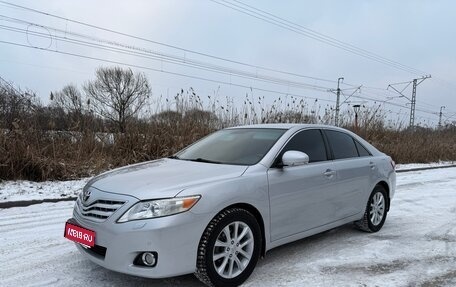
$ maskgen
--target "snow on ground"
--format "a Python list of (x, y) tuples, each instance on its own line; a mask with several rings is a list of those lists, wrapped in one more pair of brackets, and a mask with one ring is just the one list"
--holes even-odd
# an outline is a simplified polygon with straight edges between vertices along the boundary
[(397, 164), (396, 166), (396, 170), (406, 170), (418, 168), (437, 167), (449, 166), (454, 165), (456, 164), (456, 162), (450, 161), (438, 161), (440, 162), (426, 163), (422, 163), (402, 164)]
[[(373, 234), (360, 232), (348, 225), (271, 250), (264, 259), (260, 260), (255, 271), (244, 285), (249, 287), (282, 286), (456, 286), (456, 168), (398, 173), (397, 192), (385, 225), (380, 232)], [(0, 270), (1, 286), (187, 286), (203, 286), (191, 275), (161, 280), (150, 280), (116, 273), (105, 269), (83, 258), (72, 243), (63, 238), (64, 221), (71, 216), (73, 202), (58, 202), (6, 209), (0, 209)]]
[(85, 179), (66, 181), (54, 181), (36, 182), (20, 180), (22, 181), (8, 181), (0, 182), (0, 202), (13, 201), (43, 199), (65, 198), (74, 197), (81, 191), (83, 187), (91, 178), (83, 178)]
[[(91, 178), (84, 178), (79, 180), (63, 181), (48, 181), (42, 182), (20, 181), (8, 181), (0, 182), (0, 202), (42, 199), (53, 199), (74, 197), (81, 191), (83, 187)], [(440, 162), (421, 164), (399, 164), (396, 166), (396, 170), (405, 170), (417, 168), (447, 166), (455, 164), (455, 162), (442, 161)]]

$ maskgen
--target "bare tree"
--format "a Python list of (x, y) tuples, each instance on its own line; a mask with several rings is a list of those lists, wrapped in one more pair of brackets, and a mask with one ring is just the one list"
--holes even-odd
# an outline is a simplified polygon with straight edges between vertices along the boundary
[(115, 67), (111, 68), (99, 68), (96, 72), (96, 80), (86, 83), (84, 89), (91, 101), (93, 111), (102, 117), (110, 121), (117, 126), (118, 131), (122, 133), (126, 131), (127, 125), (130, 120), (138, 116), (145, 104), (151, 92), (148, 81), (143, 73), (138, 73), (134, 74), (131, 69), (124, 69), (120, 67)]
[(25, 123), (30, 116), (33, 112), (35, 107), (39, 104), (36, 98), (34, 93), (30, 91), (23, 91), (19, 88), (14, 87), (11, 83), (4, 81), (0, 83), (0, 123), (1, 127), (11, 130), (19, 128), (19, 123), (26, 125)]
[(51, 94), (51, 99), (56, 106), (60, 107), (66, 111), (64, 112), (79, 114), (83, 112), (84, 107), (82, 95), (76, 86), (71, 84), (65, 86), (62, 90)]
[(85, 107), (83, 97), (81, 93), (75, 85), (71, 84), (65, 86), (62, 90), (57, 92), (51, 93), (51, 99), (52, 103), (55, 108), (61, 109), (67, 114), (73, 129), (76, 128), (80, 130), (84, 130), (84, 113)]

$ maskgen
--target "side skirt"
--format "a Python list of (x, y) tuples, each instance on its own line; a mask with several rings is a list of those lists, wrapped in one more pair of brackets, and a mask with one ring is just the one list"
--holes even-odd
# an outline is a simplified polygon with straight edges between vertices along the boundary
[(267, 244), (267, 251), (279, 246), (299, 240), (319, 233), (338, 227), (361, 219), (363, 214), (359, 213), (349, 217), (318, 227), (302, 232), (283, 238), (274, 241)]

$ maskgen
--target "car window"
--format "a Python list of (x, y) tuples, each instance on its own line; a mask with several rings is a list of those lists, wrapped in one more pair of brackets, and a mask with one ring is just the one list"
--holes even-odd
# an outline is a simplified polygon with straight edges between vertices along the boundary
[(336, 131), (326, 130), (325, 132), (327, 136), (328, 140), (333, 152), (334, 159), (342, 159), (347, 158), (358, 157), (358, 151), (355, 145), (353, 138), (349, 135), (345, 133)]
[(363, 146), (357, 141), (355, 139), (355, 143), (360, 157), (371, 156), (370, 152)]
[(300, 151), (306, 153), (309, 157), (309, 162), (314, 162), (323, 161), (327, 160), (327, 156), (326, 151), (325, 144), (320, 130), (314, 129), (316, 130), (308, 130), (302, 131), (293, 136), (279, 155), (280, 160), (282, 156), (286, 151), (293, 150)]
[(212, 134), (190, 146), (176, 154), (177, 159), (209, 162), (226, 164), (243, 165), (253, 165), (260, 161), (281, 136), (287, 131), (285, 129), (263, 128), (240, 128), (236, 129), (228, 129), (219, 131)]

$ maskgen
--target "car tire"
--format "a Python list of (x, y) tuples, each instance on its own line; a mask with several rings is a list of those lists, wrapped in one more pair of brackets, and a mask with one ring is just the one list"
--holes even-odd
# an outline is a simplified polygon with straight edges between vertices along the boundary
[(239, 208), (230, 208), (221, 212), (211, 220), (204, 232), (199, 243), (195, 276), (201, 281), (209, 286), (220, 286), (227, 287), (240, 285), (248, 278), (253, 271), (260, 256), (262, 244), (262, 239), (260, 227), (255, 217), (249, 211)]
[(354, 222), (356, 227), (361, 230), (367, 232), (376, 232), (380, 230), (384, 224), (387, 216), (388, 206), (387, 207), (388, 202), (387, 199), (388, 197), (386, 189), (382, 185), (377, 185), (374, 189), (370, 195), (365, 211), (364, 215), (362, 219)]

